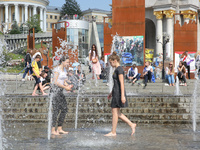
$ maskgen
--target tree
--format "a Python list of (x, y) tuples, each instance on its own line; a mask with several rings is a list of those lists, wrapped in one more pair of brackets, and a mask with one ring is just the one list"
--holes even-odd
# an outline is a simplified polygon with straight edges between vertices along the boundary
[(15, 20), (12, 26), (12, 31), (11, 29), (10, 34), (21, 34), (19, 27), (16, 21)]
[(66, 2), (67, 3), (63, 4), (61, 12), (61, 16), (65, 16), (67, 13), (68, 16), (72, 16), (76, 14), (79, 16), (83, 15), (82, 14), (82, 10), (81, 12), (80, 5), (75, 1), (77, 0), (65, 0)]
[(28, 22), (26, 23), (29, 28), (30, 29), (35, 28), (35, 33), (37, 33), (41, 31), (40, 24), (40, 16), (39, 15), (35, 15), (31, 17), (30, 20), (26, 21)]

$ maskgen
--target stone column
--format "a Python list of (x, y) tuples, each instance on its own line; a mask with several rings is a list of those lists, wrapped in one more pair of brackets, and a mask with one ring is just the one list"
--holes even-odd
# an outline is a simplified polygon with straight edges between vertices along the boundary
[(21, 16), (22, 19), (21, 22), (24, 23), (24, 6), (21, 6), (22, 13)]
[(167, 23), (166, 30), (166, 34), (169, 35), (170, 38), (168, 43), (166, 45), (166, 49), (165, 47), (166, 51), (166, 59), (167, 57), (172, 59), (173, 61), (173, 41), (174, 37), (173, 32), (174, 25), (173, 24), (173, 17), (175, 13), (175, 10), (167, 10), (163, 12), (166, 16)]
[(37, 14), (36, 9), (38, 7), (34, 6), (33, 7), (33, 16)]
[(162, 21), (163, 17), (163, 12), (161, 11), (154, 11), (154, 15), (155, 15), (157, 20), (156, 29), (156, 38), (159, 40), (156, 44), (156, 54), (158, 55), (162, 53), (163, 53), (163, 45), (162, 47), (163, 39), (163, 19)]
[(44, 15), (43, 19), (44, 17), (43, 21), (44, 19), (43, 25), (44, 29), (43, 27), (43, 32), (46, 32), (46, 9), (44, 9)]
[(33, 7), (29, 6), (29, 20), (32, 16), (32, 8)]
[(15, 19), (18, 24), (19, 22), (19, 15), (18, 4), (15, 4)]
[(43, 8), (40, 8), (40, 27), (43, 32), (43, 20), (44, 22), (43, 17)]
[(9, 21), (11, 24), (12, 18), (11, 10), (12, 6), (9, 6)]
[(28, 5), (25, 5), (25, 23), (28, 19)]
[(8, 26), (8, 20), (9, 22), (8, 17), (8, 4), (5, 4), (5, 28), (7, 32)]
[(4, 22), (3, 11), (3, 7), (1, 7), (1, 23)]

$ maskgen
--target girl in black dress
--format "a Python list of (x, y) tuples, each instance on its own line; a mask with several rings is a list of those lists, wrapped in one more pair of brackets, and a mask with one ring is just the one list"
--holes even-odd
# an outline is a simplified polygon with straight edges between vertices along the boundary
[(108, 99), (111, 99), (112, 96), (111, 108), (112, 106), (112, 131), (104, 136), (116, 136), (116, 130), (118, 121), (118, 117), (119, 118), (125, 122), (131, 127), (132, 131), (132, 136), (135, 132), (136, 124), (132, 123), (125, 115), (120, 112), (120, 108), (128, 107), (128, 103), (126, 97), (125, 89), (124, 84), (124, 73), (123, 69), (120, 65), (120, 58), (115, 51), (109, 58), (109, 61), (112, 67), (116, 68), (115, 69), (113, 76), (114, 84), (112, 92), (108, 95)]

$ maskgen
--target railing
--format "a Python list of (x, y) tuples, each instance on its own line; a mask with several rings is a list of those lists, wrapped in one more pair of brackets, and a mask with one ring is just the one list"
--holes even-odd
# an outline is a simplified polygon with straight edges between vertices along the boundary
[[(23, 38), (27, 38), (27, 35), (29, 34), (9, 34), (5, 35), (6, 37), (6, 39), (16, 39)], [(35, 33), (35, 37), (37, 38), (38, 37), (52, 37), (52, 32), (47, 32), (45, 33)]]

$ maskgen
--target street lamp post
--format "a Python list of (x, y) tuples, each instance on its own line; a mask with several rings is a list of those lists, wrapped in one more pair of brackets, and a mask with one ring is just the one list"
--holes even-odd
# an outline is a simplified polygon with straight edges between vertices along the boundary
[(162, 74), (162, 80), (165, 80), (165, 71), (164, 67), (165, 53), (165, 47), (167, 43), (168, 43), (170, 39), (169, 35), (165, 34), (164, 33), (163, 39), (163, 43), (158, 40), (160, 40), (157, 36), (157, 39), (156, 37), (157, 43), (161, 43), (163, 47), (163, 61)]

